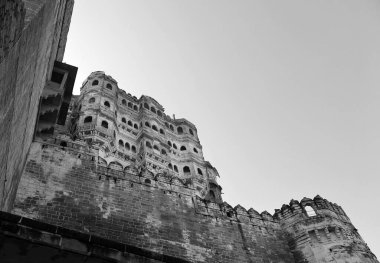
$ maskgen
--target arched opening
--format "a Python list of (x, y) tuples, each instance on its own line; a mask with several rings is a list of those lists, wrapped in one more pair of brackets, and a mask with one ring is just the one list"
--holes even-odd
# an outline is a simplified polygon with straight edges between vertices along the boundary
[(154, 113), (156, 113), (156, 109), (153, 107), (152, 106), (150, 110)]
[(99, 81), (98, 80), (95, 80), (92, 82), (92, 86), (98, 85), (99, 83)]
[(152, 129), (156, 131), (158, 131), (156, 126), (154, 125), (152, 125)]
[(174, 127), (172, 125), (168, 126), (170, 127), (170, 130), (174, 131)]
[(176, 143), (175, 145), (173, 142), (173, 148), (176, 149), (177, 149)]
[(183, 128), (182, 127), (178, 127), (177, 130), (178, 134), (183, 134)]
[(102, 121), (101, 124), (101, 126), (107, 129), (108, 129), (108, 122), (106, 121)]
[(163, 149), (162, 148), (161, 153), (162, 155), (166, 155), (166, 151)]
[(198, 153), (198, 150), (195, 148), (193, 148), (193, 151), (196, 153)]
[(176, 165), (174, 165), (174, 171), (178, 173), (178, 169)]
[(106, 86), (107, 89), (112, 90), (112, 85), (109, 83), (107, 83)]
[(190, 168), (188, 166), (184, 166), (183, 169), (183, 171), (185, 174), (190, 173)]
[(92, 116), (87, 116), (86, 118), (85, 116), (84, 123), (91, 123), (92, 121)]
[(104, 106), (108, 107), (109, 109), (110, 107), (110, 103), (107, 101), (105, 101), (104, 104)]
[(191, 129), (189, 129), (189, 133), (192, 135), (194, 135), (193, 130)]
[(119, 140), (119, 146), (123, 147), (124, 146), (124, 142), (121, 140)]
[(126, 123), (126, 118), (123, 117), (122, 120), (123, 123)]
[(133, 125), (134, 129), (138, 129), (138, 125), (136, 124)]
[(203, 175), (202, 170), (199, 168), (197, 168), (197, 171), (199, 175)]
[(95, 98), (93, 97), (89, 99), (89, 103), (94, 103), (95, 102)]
[(144, 108), (148, 109), (149, 111), (149, 105), (146, 103), (144, 103)]
[(169, 141), (166, 143), (171, 147), (172, 147), (172, 143)]
[(149, 122), (145, 122), (145, 126), (147, 127), (151, 127), (150, 126)]
[(186, 147), (185, 146), (181, 146), (180, 149), (180, 151), (186, 151)]
[(159, 149), (157, 145), (154, 145), (153, 148), (154, 149), (158, 151), (159, 151)]
[(127, 149), (128, 151), (132, 148), (131, 147), (127, 141), (125, 144), (125, 149)]
[(313, 206), (308, 205), (304, 207), (306, 208), (305, 209), (307, 216), (311, 217), (316, 216), (316, 212), (315, 211), (312, 207)]
[(131, 146), (133, 147), (131, 148), (133, 153), (136, 153), (136, 147), (135, 146)]
[(162, 117), (162, 114), (160, 110), (157, 110), (157, 112), (158, 116)]
[(163, 135), (165, 134), (163, 129), (161, 129), (159, 130), (160, 134), (164, 134)]
[(130, 126), (133, 126), (132, 122), (129, 120), (127, 124)]
[(128, 102), (128, 107), (131, 108), (133, 107), (133, 104), (130, 102)]
[(138, 108), (135, 104), (133, 107), (133, 110), (138, 111)]
[(168, 166), (169, 169), (173, 170), (173, 167), (171, 163), (169, 163)]
[(169, 128), (169, 124), (166, 122), (165, 121), (165, 125), (168, 129)]
[(147, 146), (145, 147), (152, 148), (152, 146), (150, 142), (148, 141), (146, 141), (145, 145)]
[(126, 105), (126, 100), (124, 99), (122, 99), (122, 105)]

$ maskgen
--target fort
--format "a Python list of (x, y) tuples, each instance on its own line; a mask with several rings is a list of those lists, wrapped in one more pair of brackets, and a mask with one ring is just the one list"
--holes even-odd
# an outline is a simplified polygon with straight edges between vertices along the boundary
[(378, 261), (341, 207), (317, 195), (312, 199), (292, 200), (271, 214), (265, 211), (260, 213), (251, 208), (247, 209), (239, 205), (232, 207), (221, 196), (222, 186), (218, 185), (219, 172), (204, 157), (196, 126), (188, 120), (172, 118), (165, 114), (164, 107), (151, 97), (145, 96), (138, 98), (124, 91), (112, 77), (101, 71), (92, 72), (81, 85), (79, 97), (72, 94), (77, 68), (61, 62), (73, 7), (73, 0), (49, 0), (20, 1), (3, 0), (0, 5), (6, 26), (1, 29), (0, 65), (1, 133), (1, 170), (0, 256), (3, 262), (133, 262), (309, 262), (374, 263)]

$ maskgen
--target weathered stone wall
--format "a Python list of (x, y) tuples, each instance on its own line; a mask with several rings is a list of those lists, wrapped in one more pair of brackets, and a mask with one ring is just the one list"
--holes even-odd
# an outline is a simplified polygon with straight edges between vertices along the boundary
[[(24, 0), (25, 10), (18, 13), (25, 14), (25, 21), (21, 26), (18, 19), (13, 18), (16, 22), (6, 24), (9, 28), (0, 29), (9, 35), (16, 36), (6, 50), (6, 54), (0, 64), (0, 146), (0, 192), (0, 210), (11, 210), (17, 187), (32, 139), (37, 115), (39, 99), (47, 78), (51, 73), (54, 61), (62, 59), (69, 23), (73, 5), (73, 0)], [(21, 34), (9, 34), (9, 32), (17, 31), (22, 29)]]
[(289, 249), (286, 237), (277, 221), (257, 215), (253, 220), (238, 208), (234, 209), (236, 216), (223, 209), (218, 209), (215, 203), (202, 203), (196, 198), (194, 189), (178, 184), (154, 179), (147, 174), (140, 176), (120, 171), (109, 169), (98, 164), (95, 151), (82, 151), (84, 147), (76, 147), (69, 143), (67, 147), (36, 142), (32, 145), (25, 170), (19, 186), (13, 213), (52, 224), (84, 232), (93, 233), (112, 240), (178, 259), (174, 262), (295, 262)]

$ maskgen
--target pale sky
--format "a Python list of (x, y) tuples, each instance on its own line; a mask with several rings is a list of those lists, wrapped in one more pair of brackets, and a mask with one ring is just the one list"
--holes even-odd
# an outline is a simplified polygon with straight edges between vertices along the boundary
[(134, 0), (90, 1), (76, 0), (66, 50), (64, 61), (79, 67), (74, 94), (79, 94), (80, 83), (93, 71), (102, 70), (118, 81), (120, 88), (138, 97), (144, 94), (155, 98), (166, 110), (166, 114), (187, 119), (196, 125), (205, 156), (219, 171), (224, 200), (233, 206), (240, 204), (247, 209), (251, 207), (260, 212), (266, 210), (271, 213), (292, 199), (301, 200), (304, 196), (312, 198), (317, 194), (342, 206), (373, 252), (380, 258), (380, 198), (379, 194), (380, 154), (380, 0), (279, 0), (275, 1), (233, 0)]

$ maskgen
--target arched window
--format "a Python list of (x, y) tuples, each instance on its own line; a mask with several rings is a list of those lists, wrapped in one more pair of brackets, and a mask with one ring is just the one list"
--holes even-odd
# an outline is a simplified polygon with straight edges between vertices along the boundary
[(173, 148), (176, 149), (177, 149), (176, 143), (175, 145), (173, 142)]
[(166, 152), (163, 148), (161, 151), (161, 154), (166, 155)]
[(125, 148), (128, 150), (130, 150), (130, 145), (127, 141), (125, 144)]
[(157, 115), (161, 117), (162, 117), (162, 112), (159, 110), (157, 110)]
[(178, 127), (177, 130), (178, 134), (182, 134), (183, 132), (183, 128), (182, 127)]
[(174, 165), (174, 171), (178, 173), (178, 169), (176, 165)]
[(198, 150), (195, 148), (193, 148), (193, 151), (196, 153), (198, 153)]
[(138, 125), (136, 124), (133, 125), (134, 129), (138, 129)]
[(87, 116), (86, 118), (85, 116), (84, 123), (91, 123), (92, 121), (92, 116)]
[(152, 125), (152, 129), (156, 131), (158, 131), (156, 126), (154, 125)]
[(190, 168), (188, 166), (184, 166), (183, 168), (183, 172), (186, 173), (190, 173)]
[(108, 107), (109, 109), (110, 107), (110, 103), (107, 101), (105, 101), (104, 104), (104, 106)]
[(169, 162), (168, 167), (169, 169), (173, 170), (172, 164), (170, 163)]
[(129, 120), (127, 124), (130, 126), (133, 126), (132, 122)]
[(172, 147), (172, 143), (169, 141), (168, 140), (168, 144), (171, 148)]
[(180, 149), (182, 151), (186, 151), (186, 147), (185, 146), (181, 146)]
[(123, 117), (122, 120), (123, 123), (126, 123), (126, 118)]
[(136, 153), (136, 147), (133, 145), (131, 148), (133, 153)]
[(153, 148), (154, 149), (158, 151), (159, 151), (159, 149), (157, 145), (154, 145)]
[(149, 111), (149, 105), (146, 103), (144, 103), (144, 108), (148, 109)]
[(126, 100), (124, 99), (122, 99), (122, 105), (126, 105)]
[(203, 175), (202, 170), (199, 168), (197, 168), (197, 171), (199, 175)]
[(107, 89), (112, 90), (112, 85), (109, 83), (107, 83), (106, 86)]
[(124, 146), (124, 144), (122, 140), (119, 140), (119, 146)]
[(147, 140), (145, 144), (148, 148), (152, 148), (152, 146), (150, 142), (148, 141)]
[(166, 122), (165, 121), (165, 125), (168, 129), (169, 128), (169, 124)]
[(98, 85), (99, 83), (99, 81), (98, 80), (95, 80), (92, 82), (92, 86)]
[(128, 107), (131, 108), (133, 107), (133, 104), (130, 102), (128, 102)]
[(156, 109), (153, 107), (152, 106), (150, 110), (154, 113), (156, 113)]
[(163, 129), (161, 129), (159, 130), (160, 134), (164, 134), (163, 135), (165, 134)]
[(102, 121), (101, 124), (101, 126), (107, 129), (108, 129), (108, 122), (106, 121)]
[(95, 102), (95, 98), (93, 97), (89, 99), (89, 103), (94, 103)]
[(189, 133), (192, 135), (194, 135), (193, 130), (191, 129), (189, 129)]
[(135, 104), (133, 107), (133, 110), (138, 111), (138, 108)]
[(174, 127), (172, 125), (168, 126), (170, 127), (170, 130), (174, 131)]
[(309, 217), (316, 216), (316, 213), (314, 209), (309, 205), (307, 205), (306, 207), (305, 205), (305, 210), (307, 214)]
[(149, 122), (145, 122), (145, 126), (150, 127), (150, 126)]

